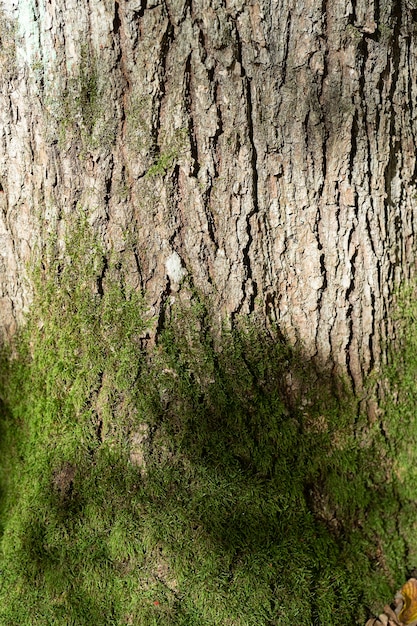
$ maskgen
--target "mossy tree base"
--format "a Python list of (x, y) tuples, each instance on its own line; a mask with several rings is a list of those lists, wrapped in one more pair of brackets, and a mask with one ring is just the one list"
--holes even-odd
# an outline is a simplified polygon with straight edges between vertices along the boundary
[(9, 351), (4, 350), (1, 373), (1, 487), (0, 622), (7, 624), (66, 624), (261, 625), (328, 624), (334, 626), (365, 622), (368, 613), (389, 599), (416, 561), (416, 507), (413, 420), (415, 365), (411, 341), (404, 350), (406, 361), (400, 373), (394, 367), (399, 397), (373, 425), (357, 410), (361, 401), (343, 389), (343, 384), (296, 352), (277, 334), (248, 319), (231, 329), (214, 332), (209, 310), (195, 294), (188, 307), (175, 308), (152, 351), (145, 351), (146, 319), (142, 298), (124, 285), (119, 260), (105, 261), (99, 244), (81, 219), (59, 259), (52, 246), (35, 275), (36, 295), (26, 325)]

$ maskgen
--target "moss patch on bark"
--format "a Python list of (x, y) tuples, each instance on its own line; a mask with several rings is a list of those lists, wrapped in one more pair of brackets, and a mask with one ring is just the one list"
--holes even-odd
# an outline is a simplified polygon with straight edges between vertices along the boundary
[(342, 383), (292, 349), (277, 332), (253, 320), (242, 320), (234, 328), (214, 329), (209, 309), (195, 293), (187, 307), (177, 307), (170, 315), (154, 349), (145, 349), (147, 322), (142, 297), (127, 287), (117, 258), (107, 259), (84, 219), (78, 221), (61, 253), (51, 244), (34, 276), (35, 298), (25, 326), (13, 345), (4, 350), (1, 363), (0, 548), (0, 622), (7, 624), (59, 624), (270, 625), (363, 623), (370, 612), (388, 600), (416, 562), (415, 416), (415, 315), (402, 312), (411, 336), (404, 334), (401, 364), (396, 356), (388, 373), (397, 396), (375, 420), (359, 411), (364, 398), (354, 398)]

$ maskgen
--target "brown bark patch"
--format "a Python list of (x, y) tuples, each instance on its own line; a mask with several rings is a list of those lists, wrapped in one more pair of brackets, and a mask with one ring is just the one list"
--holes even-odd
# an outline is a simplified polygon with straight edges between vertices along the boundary
[(76, 470), (75, 466), (69, 462), (65, 462), (54, 474), (53, 479), (53, 484), (54, 490), (63, 500), (69, 497), (72, 491)]

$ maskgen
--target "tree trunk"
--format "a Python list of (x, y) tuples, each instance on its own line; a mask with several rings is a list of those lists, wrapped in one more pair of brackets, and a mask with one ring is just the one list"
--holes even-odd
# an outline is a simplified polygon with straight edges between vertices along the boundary
[(30, 283), (26, 282), (27, 268), (48, 233), (57, 233), (59, 243), (77, 206), (83, 208), (107, 247), (119, 253), (131, 284), (144, 292), (151, 312), (158, 317), (165, 304), (185, 292), (183, 277), (209, 297), (223, 316), (256, 313), (275, 321), (291, 340), (302, 342), (307, 353), (329, 366), (348, 373), (355, 386), (381, 359), (383, 342), (390, 331), (389, 312), (394, 288), (415, 271), (416, 122), (417, 64), (414, 21), (417, 13), (409, 0), (307, 1), (277, 0), (5, 0), (1, 30), (0, 159), (0, 238), (1, 245), (0, 322), (5, 336), (12, 335), (31, 299)]

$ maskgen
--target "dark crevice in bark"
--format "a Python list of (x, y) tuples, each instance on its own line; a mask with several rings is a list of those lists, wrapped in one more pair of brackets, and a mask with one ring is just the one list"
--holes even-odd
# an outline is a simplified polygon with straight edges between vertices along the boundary
[(166, 72), (166, 68), (168, 53), (171, 45), (174, 39), (174, 26), (168, 18), (167, 27), (162, 37), (159, 55), (158, 75), (159, 81), (159, 93), (156, 94), (153, 101), (153, 106), (154, 110), (152, 118), (151, 136), (152, 142), (152, 152), (151, 157), (155, 158), (160, 154), (159, 137), (162, 122), (161, 115), (162, 104), (166, 90), (165, 82), (167, 77)]
[[(348, 304), (346, 319), (348, 327), (348, 338), (345, 350), (346, 352), (346, 357), (347, 371), (352, 383), (353, 389), (354, 391), (356, 386), (354, 373), (351, 367), (350, 358), (350, 347), (352, 343), (354, 335), (353, 328), (353, 306), (350, 302), (350, 295), (354, 292), (355, 288), (356, 264), (356, 259), (358, 255), (358, 249), (355, 250), (350, 259), (350, 269), (351, 271), (350, 284), (346, 291), (345, 299)], [(354, 230), (353, 228), (348, 239), (352, 237)]]
[(286, 81), (287, 70), (288, 60), (288, 55), (290, 46), (291, 32), (291, 27), (292, 21), (291, 12), (289, 9), (288, 13), (286, 27), (286, 35), (284, 47), (284, 54), (282, 64), (282, 70), (281, 75), (280, 86), (284, 85)]
[(133, 51), (136, 47), (141, 33), (141, 26), (140, 22), (144, 15), (145, 11), (147, 8), (147, 0), (143, 0), (139, 8), (134, 9), (132, 14), (133, 20), (136, 26), (136, 31), (134, 32), (134, 36), (132, 40), (132, 47)]
[(176, 164), (173, 169), (169, 183), (167, 187), (169, 201), (171, 202), (171, 213), (169, 222), (169, 226), (172, 232), (168, 239), (170, 245), (175, 249), (175, 243), (184, 226), (181, 213), (179, 210), (179, 177), (180, 169), (178, 164)]
[(96, 436), (99, 443), (102, 443), (103, 441), (103, 419), (98, 417), (98, 419), (96, 427)]
[[(382, 105), (378, 103), (375, 107), (375, 135), (378, 139), (380, 137), (381, 111)], [(379, 94), (380, 100), (383, 101), (383, 88), (384, 84), (383, 77), (383, 73), (381, 73), (377, 83), (376, 89)]]
[[(213, 160), (214, 178), (218, 177), (218, 159), (216, 155), (219, 139), (223, 132), (223, 123), (221, 109), (220, 98), (218, 92), (219, 87), (218, 83), (215, 79), (215, 72), (214, 68), (207, 70), (209, 83), (212, 87), (212, 99), (216, 107), (217, 123), (217, 127), (213, 137), (210, 138), (210, 148), (213, 155)], [(211, 195), (213, 190), (212, 179), (209, 175), (210, 180), (202, 195), (207, 222), (208, 232), (209, 236), (215, 247), (216, 252), (219, 247), (218, 242), (214, 217), (210, 208), (211, 202)], [(202, 37), (202, 41), (204, 44), (204, 34), (200, 31)]]
[(168, 53), (171, 45), (174, 39), (174, 27), (171, 21), (168, 18), (167, 25), (165, 31), (162, 36), (159, 57), (159, 62), (160, 60), (158, 75), (159, 73), (159, 85), (161, 99), (165, 94), (165, 85), (164, 80), (166, 77), (166, 68)]
[[(264, 290), (271, 288), (274, 283), (274, 278), (277, 274), (274, 260), (273, 247), (273, 238), (271, 235), (271, 227), (269, 222), (267, 213), (263, 212), (260, 218), (259, 226), (261, 231), (260, 238), (263, 246), (264, 258), (269, 260), (263, 264), (263, 280)], [(273, 302), (275, 302), (274, 298)], [(266, 311), (266, 304), (265, 309)]]
[(109, 266), (108, 261), (106, 257), (104, 257), (103, 260), (103, 267), (100, 275), (97, 279), (97, 290), (98, 294), (102, 297), (104, 294), (103, 282)]
[(370, 296), (371, 300), (370, 306), (371, 312), (371, 331), (368, 339), (369, 359), (369, 368), (367, 374), (369, 374), (373, 370), (375, 363), (374, 347), (375, 333), (375, 325), (376, 309), (375, 305), (376, 301), (374, 293), (373, 294), (371, 290)]
[(376, 257), (377, 253), (375, 247), (373, 239), (373, 228), (372, 228), (369, 216), (369, 212), (373, 213), (373, 199), (371, 195), (370, 198), (371, 207), (370, 211), (367, 211), (365, 217), (366, 225), (366, 229), (368, 236), (372, 252), (372, 254)]
[[(415, 248), (416, 238), (416, 234), (414, 225), (415, 225), (414, 219), (410, 218), (410, 237), (413, 244), (414, 250)], [(414, 275), (416, 271), (416, 268), (410, 266), (410, 275)]]
[[(410, 125), (409, 123), (409, 128), (412, 138), (414, 147), (416, 144), (416, 139), (414, 123), (414, 104), (412, 91), (413, 83), (413, 79), (415, 72), (415, 63), (414, 63), (411, 51), (411, 39), (407, 39), (407, 52), (406, 59), (407, 57), (408, 78), (407, 82), (408, 100), (407, 102), (408, 106)], [(415, 184), (417, 181), (417, 158), (415, 158), (414, 163), (414, 168), (410, 178), (410, 184)]]
[(220, 137), (223, 133), (223, 122), (220, 99), (218, 91), (219, 91), (219, 86), (218, 82), (214, 78), (214, 69), (208, 72), (208, 77), (211, 85), (213, 83), (213, 100), (216, 107), (217, 127), (213, 137), (211, 138), (210, 142), (213, 153), (214, 175), (215, 179), (218, 175), (218, 158), (216, 158), (217, 149)]
[(382, 290), (382, 278), (381, 267), (381, 263), (378, 259), (376, 266), (376, 274), (377, 278), (378, 292), (381, 292)]
[(120, 6), (117, 1), (115, 4), (115, 12), (113, 24), (114, 35), (118, 37), (119, 48), (116, 62), (119, 64), (121, 74), (125, 82), (125, 87), (122, 91), (122, 96), (120, 100), (120, 118), (121, 128), (122, 146), (124, 146), (124, 141), (126, 134), (126, 121), (127, 117), (126, 115), (131, 89), (131, 83), (125, 59), (125, 45), (126, 39), (120, 14)]
[[(390, 152), (388, 162), (385, 169), (384, 175), (385, 181), (385, 185), (386, 197), (385, 202), (387, 206), (387, 211), (386, 215), (389, 220), (389, 211), (388, 207), (393, 208), (394, 204), (392, 197), (391, 188), (392, 182), (395, 176), (397, 168), (398, 160), (397, 153), (400, 148), (400, 141), (392, 141), (393, 134), (390, 134)], [(395, 124), (393, 121), (392, 123), (393, 127)]]
[(199, 51), (201, 62), (204, 64), (207, 57), (206, 45), (205, 36), (200, 24), (199, 20), (197, 24), (199, 29), (198, 34)]
[(359, 91), (359, 101), (364, 105), (365, 109), (365, 113), (364, 117), (366, 118), (366, 104), (365, 93), (366, 77), (366, 73), (365, 68), (368, 55), (368, 45), (365, 37), (362, 38), (357, 47), (358, 52), (360, 56), (361, 61), (361, 65), (359, 69), (359, 77), (358, 81)]
[(347, 288), (345, 298), (348, 303), (349, 299), (355, 288), (355, 282), (356, 268), (355, 264), (358, 253), (358, 249), (356, 249), (353, 253), (350, 259), (351, 276), (350, 281), (351, 281), (349, 287)]
[(209, 237), (214, 246), (216, 253), (219, 247), (217, 236), (215, 223), (214, 218), (212, 212), (210, 208), (210, 203), (211, 187), (203, 194), (204, 208), (205, 215), (206, 217), (207, 229)]
[(192, 72), (191, 63), (192, 53), (190, 53), (187, 58), (185, 66), (185, 71), (184, 75), (185, 83), (185, 88), (184, 99), (187, 110), (188, 118), (188, 133), (190, 142), (190, 146), (192, 162), (191, 175), (197, 177), (200, 168), (198, 150), (198, 145), (196, 137), (193, 110), (192, 85)]
[(394, 283), (395, 275), (395, 264), (391, 263), (388, 265), (387, 280), (387, 284), (389, 284), (390, 285)]
[(357, 137), (359, 132), (358, 117), (358, 111), (356, 108), (352, 119), (351, 134), (351, 141), (350, 143), (351, 147), (349, 157), (349, 162), (348, 181), (351, 186), (352, 180), (353, 175), (355, 158), (357, 153)]
[[(252, 86), (251, 80), (247, 76), (246, 71), (243, 65), (242, 44), (238, 29), (236, 29), (236, 38), (237, 48), (236, 52), (237, 60), (240, 63), (246, 104), (246, 115), (248, 138), (251, 150), (251, 179), (252, 185), (251, 194), (253, 206), (246, 216), (246, 222), (247, 242), (242, 251), (243, 263), (246, 274), (244, 282), (242, 286), (243, 294), (242, 301), (237, 309), (236, 314), (240, 312), (244, 302), (248, 299), (248, 306), (249, 312), (253, 312), (257, 289), (255, 284), (252, 279), (253, 277), (249, 252), (253, 241), (251, 218), (259, 212), (258, 197), (259, 192), (258, 187), (258, 156), (254, 136)], [(252, 285), (252, 293), (247, 294), (247, 284), (249, 281)]]
[[(380, 21), (380, 5), (379, 0), (374, 0), (374, 20), (377, 25), (379, 25)], [(375, 32), (378, 33), (378, 30)]]
[(214, 245), (217, 252), (219, 245), (218, 244), (215, 225), (213, 216), (208, 204), (205, 200), (204, 205), (208, 232), (210, 239)]
[[(368, 187), (367, 191), (372, 199), (371, 188), (371, 180), (372, 166), (370, 136), (368, 129), (368, 110), (366, 92), (366, 77), (368, 73), (366, 66), (367, 60), (369, 55), (368, 50), (368, 44), (365, 38), (363, 38), (358, 48), (361, 54), (362, 63), (360, 68), (358, 86), (359, 84), (359, 98), (362, 108), (362, 117), (364, 134), (366, 145), (366, 163), (367, 167), (363, 174), (368, 183)], [(357, 114), (357, 109), (355, 112), (356, 129), (352, 129), (352, 142), (355, 141), (355, 151), (356, 149), (356, 137), (359, 132)], [(350, 176), (352, 178), (353, 170), (353, 161), (351, 161)]]
[(394, 218), (394, 230), (396, 235), (399, 234), (399, 237), (396, 237), (395, 247), (394, 254), (394, 265), (402, 267), (403, 265), (403, 247), (402, 224), (401, 217), (397, 214)]
[(352, 11), (349, 16), (349, 24), (354, 25), (356, 21), (357, 17), (356, 16), (356, 0), (351, 0), (351, 9)]
[(353, 391), (355, 391), (356, 385), (351, 366), (350, 347), (352, 343), (353, 339), (353, 321), (352, 317), (353, 309), (353, 305), (349, 304), (347, 311), (347, 315), (346, 320), (347, 318), (348, 334), (347, 341), (345, 349), (347, 373), (351, 382)]
[[(323, 71), (321, 77), (317, 85), (317, 96), (320, 106), (320, 119), (322, 130), (322, 181), (318, 189), (318, 195), (321, 196), (325, 186), (327, 178), (327, 150), (330, 133), (326, 123), (325, 103), (323, 97), (323, 89), (327, 79), (329, 70), (328, 65), (328, 56), (329, 52), (327, 44), (323, 56)], [(323, 32), (326, 33), (328, 28), (327, 19), (327, 0), (322, 0)]]
[[(363, 169), (363, 178), (367, 180), (368, 184), (368, 193), (370, 193), (372, 164), (371, 161), (371, 149), (367, 123), (368, 119), (368, 112), (366, 92), (366, 81), (367, 71), (366, 64), (368, 56), (368, 45), (364, 36), (358, 46), (358, 51), (360, 54), (361, 64), (360, 62), (358, 85), (359, 89), (358, 98), (361, 109), (362, 135), (366, 143), (366, 168), (364, 167), (365, 163), (360, 164)], [(349, 174), (350, 182), (352, 182), (354, 161), (353, 160), (357, 150), (357, 141), (356, 139), (359, 135), (359, 121), (358, 110), (356, 107), (352, 127), (352, 148), (350, 162)], [(355, 206), (358, 204), (355, 200)], [(352, 154), (353, 149), (355, 154)]]
[(211, 180), (209, 184), (206, 188), (202, 194), (202, 198), (203, 202), (204, 210), (207, 222), (207, 228), (210, 239), (214, 245), (216, 252), (219, 248), (214, 217), (212, 212), (210, 208), (211, 201), (212, 185)]
[(165, 286), (161, 293), (160, 301), (158, 308), (158, 318), (155, 331), (155, 343), (158, 343), (159, 338), (165, 327), (166, 320), (167, 316), (167, 305), (169, 301), (169, 297), (171, 293), (171, 286), (170, 279), (167, 277)]
[(322, 251), (323, 247), (319, 240), (318, 231), (316, 233), (316, 237), (318, 244), (318, 249), (321, 253), (319, 257), (320, 271), (323, 281), (321, 288), (317, 291), (317, 317), (318, 321), (316, 327), (315, 337), (316, 353), (318, 349), (320, 326), (321, 315), (323, 300), (323, 295), (328, 285), (326, 264), (325, 261), (325, 253)]
[(402, 14), (401, 0), (394, 0), (392, 15), (395, 23), (393, 33), (390, 59), (391, 73), (391, 85), (389, 94), (387, 98), (388, 102), (391, 103), (389, 140), (390, 140), (390, 150), (388, 162), (384, 171), (386, 198), (385, 202), (387, 206), (391, 206), (392, 202), (391, 189), (392, 181), (395, 175), (397, 163), (397, 152), (400, 147), (400, 141), (392, 141), (396, 134), (396, 113), (394, 105), (394, 98), (400, 70), (400, 49), (398, 43), (401, 34)]
[(190, 17), (192, 20), (193, 14), (193, 9), (192, 0), (185, 0), (181, 17), (179, 21), (178, 22), (178, 26), (180, 26), (187, 18), (187, 12)]
[(118, 35), (121, 26), (120, 11), (120, 7), (118, 2), (116, 0), (114, 7), (113, 29), (113, 31), (114, 35)]
[(385, 429), (384, 423), (382, 419), (380, 419), (379, 421), (378, 419), (378, 424), (380, 432), (383, 438), (388, 445), (392, 445), (391, 442), (391, 437), (387, 432)]
[(147, 0), (141, 0), (140, 7), (134, 10), (134, 14), (136, 19), (141, 19), (144, 15), (145, 11), (147, 8)]
[[(328, 285), (327, 276), (327, 272), (325, 262), (325, 254), (322, 252), (319, 257), (320, 267), (321, 274), (323, 278), (323, 282), (319, 295), (319, 303), (321, 307), (321, 302), (323, 294)], [(320, 252), (323, 248), (321, 244), (319, 244), (319, 250)]]
[(327, 1), (329, 0), (322, 0), (321, 5), (321, 13), (322, 17), (323, 33), (327, 33), (328, 26), (327, 13)]
[[(317, 247), (320, 253), (319, 260), (320, 267), (320, 271), (323, 281), (322, 285), (317, 292), (317, 309), (318, 319), (320, 320), (323, 296), (324, 293), (327, 288), (328, 284), (326, 264), (325, 254), (323, 251), (323, 246), (321, 241), (320, 234), (319, 226), (321, 222), (322, 218), (321, 213), (319, 208), (317, 211), (314, 229), (315, 238), (317, 243)], [(316, 334), (315, 341), (317, 346), (318, 341), (319, 327), (319, 322), (316, 328)]]
[(107, 205), (111, 197), (112, 181), (112, 176), (111, 173), (109, 177), (105, 179), (105, 198), (104, 198), (107, 208)]
[(137, 271), (139, 278), (140, 286), (142, 292), (144, 288), (144, 279), (143, 275), (139, 256), (136, 250), (134, 250), (133, 253), (134, 258)]
[(323, 192), (325, 186), (327, 175), (327, 149), (329, 134), (325, 126), (324, 119), (323, 117), (322, 124), (322, 133), (323, 137), (322, 142), (322, 180), (318, 188), (318, 195), (321, 196)]

